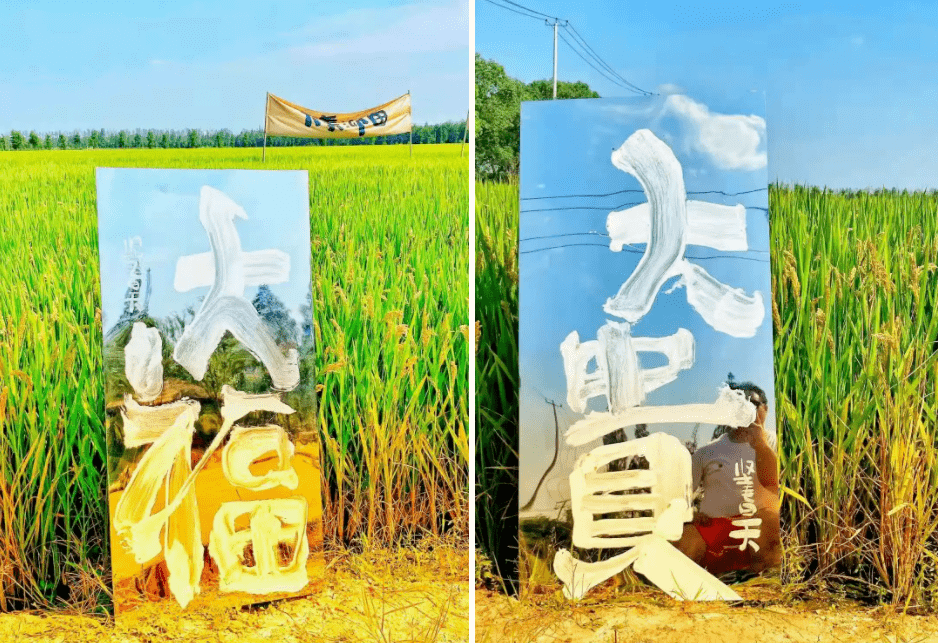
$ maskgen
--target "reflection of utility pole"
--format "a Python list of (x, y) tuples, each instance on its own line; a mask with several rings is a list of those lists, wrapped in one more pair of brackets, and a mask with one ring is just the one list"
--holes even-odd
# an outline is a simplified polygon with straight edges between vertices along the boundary
[(529, 501), (524, 506), (520, 508), (520, 511), (527, 511), (532, 507), (536, 498), (540, 488), (548, 475), (554, 467), (558, 459), (559, 449), (559, 423), (557, 417), (557, 408), (559, 405), (553, 401), (547, 401), (545, 398), (545, 402), (552, 406), (555, 423), (555, 452), (552, 461), (540, 479)]

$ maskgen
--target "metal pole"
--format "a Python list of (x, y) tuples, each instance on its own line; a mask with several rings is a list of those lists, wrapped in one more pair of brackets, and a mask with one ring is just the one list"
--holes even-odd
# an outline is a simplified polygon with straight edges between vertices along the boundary
[(466, 125), (464, 134), (464, 138), (461, 147), (461, 151), (460, 155), (462, 158), (465, 144), (468, 138), (468, 134), (469, 118), (470, 110), (467, 110), (467, 114)]
[(265, 113), (264, 134), (263, 149), (262, 158), (262, 162), (266, 162), (266, 151), (267, 129), (267, 125), (269, 105), (269, 93), (268, 91), (265, 106)]
[[(411, 118), (410, 141), (410, 155), (412, 158), (413, 150), (413, 125), (412, 106), (412, 102), (411, 105)], [(408, 90), (407, 94), (410, 95), (410, 90)]]
[(557, 99), (557, 56), (558, 54), (557, 49), (558, 27), (558, 22), (555, 18), (554, 26), (554, 35), (553, 44), (554, 48), (553, 53), (554, 53), (553, 60), (553, 99)]

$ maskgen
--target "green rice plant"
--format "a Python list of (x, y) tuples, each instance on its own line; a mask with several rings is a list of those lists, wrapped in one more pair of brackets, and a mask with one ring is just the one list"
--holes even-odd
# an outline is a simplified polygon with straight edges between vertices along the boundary
[(326, 539), (334, 546), (411, 544), (426, 534), (468, 535), (468, 231), (470, 166), (456, 145), (415, 145), (412, 159), (406, 146), (276, 148), (268, 150), (266, 164), (257, 149), (123, 150), (0, 153), (0, 342), (0, 609), (47, 605), (52, 601), (106, 603), (108, 551), (102, 350), (94, 173), (95, 166), (180, 168), (305, 169), (309, 171), (312, 289), (316, 342), (315, 371), (318, 385)]
[(816, 188), (773, 186), (770, 197), (774, 303), (776, 382), (786, 520), (790, 541), (798, 554), (787, 568), (789, 579), (859, 583), (866, 593), (907, 607), (929, 605), (938, 600), (935, 583), (938, 546), (938, 480), (935, 388), (938, 374), (938, 272), (938, 195), (895, 191), (833, 192)]
[(476, 450), (475, 454), (476, 492), (476, 542), (491, 558), (497, 573), (507, 580), (516, 578), (518, 551), (517, 533), (518, 499), (518, 343), (518, 224), (519, 210), (518, 189), (516, 185), (476, 182), (475, 194), (476, 256), (475, 297), (476, 323)]
[[(908, 608), (934, 608), (938, 598), (938, 271), (938, 194), (880, 190), (876, 192), (835, 192), (813, 187), (772, 185), (770, 191), (774, 348), (785, 554), (783, 577), (794, 586), (818, 586)], [(478, 546), (493, 559), (517, 546), (517, 535), (503, 524), (517, 512), (517, 262), (516, 245), (518, 186), (476, 183), (476, 311), (481, 330), (477, 359), (476, 529)]]

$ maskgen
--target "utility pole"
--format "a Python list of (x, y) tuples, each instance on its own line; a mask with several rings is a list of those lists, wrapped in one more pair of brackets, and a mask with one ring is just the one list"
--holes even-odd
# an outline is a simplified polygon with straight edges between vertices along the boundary
[[(545, 20), (545, 24), (549, 26), (553, 26), (553, 99), (557, 99), (557, 73), (558, 51), (558, 27), (561, 20), (558, 18), (553, 18), (553, 23), (546, 19)], [(565, 27), (568, 22), (567, 20), (563, 20)]]
[(557, 408), (559, 405), (553, 401), (549, 401), (545, 399), (545, 402), (553, 407), (553, 413), (555, 424), (555, 452), (552, 461), (540, 479), (530, 499), (524, 506), (520, 508), (520, 511), (526, 511), (532, 507), (540, 489), (547, 476), (556, 464), (559, 453), (559, 423), (557, 417)]
[[(553, 27), (553, 99), (557, 99), (557, 72), (558, 50), (558, 29), (559, 19), (554, 18)], [(545, 24), (549, 26), (552, 24), (549, 21), (545, 19)]]

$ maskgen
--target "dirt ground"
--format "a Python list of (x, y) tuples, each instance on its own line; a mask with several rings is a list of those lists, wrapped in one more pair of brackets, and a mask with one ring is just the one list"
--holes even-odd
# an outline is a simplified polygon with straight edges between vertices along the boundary
[(680, 602), (654, 592), (624, 593), (610, 587), (595, 588), (582, 602), (572, 603), (556, 593), (510, 598), (501, 593), (480, 589), (475, 591), (476, 643), (683, 643), (691, 641), (705, 643), (825, 643), (916, 643), (938, 641), (938, 616), (911, 616), (886, 607), (871, 608), (843, 601), (815, 599), (799, 602), (774, 600), (761, 588), (739, 588), (735, 590), (748, 600), (735, 607), (724, 603)]
[(196, 611), (182, 611), (172, 600), (148, 604), (119, 621), (82, 615), (38, 613), (0, 615), (0, 638), (2, 642), (36, 641), (62, 643), (169, 643), (195, 641), (252, 643), (259, 640), (292, 643), (374, 641), (384, 643), (451, 643), (469, 641), (470, 580), (468, 551), (444, 547), (329, 557), (322, 590), (307, 597), (243, 608), (204, 607)]

